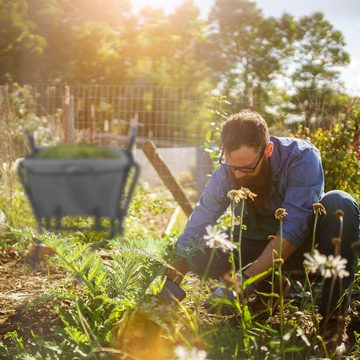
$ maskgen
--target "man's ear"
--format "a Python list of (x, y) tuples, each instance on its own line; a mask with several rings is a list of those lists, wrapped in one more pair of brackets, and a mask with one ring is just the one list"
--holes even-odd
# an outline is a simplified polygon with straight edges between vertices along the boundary
[(271, 156), (273, 152), (274, 147), (274, 143), (270, 141), (269, 141), (266, 146), (265, 151), (265, 157), (267, 158), (271, 157)]

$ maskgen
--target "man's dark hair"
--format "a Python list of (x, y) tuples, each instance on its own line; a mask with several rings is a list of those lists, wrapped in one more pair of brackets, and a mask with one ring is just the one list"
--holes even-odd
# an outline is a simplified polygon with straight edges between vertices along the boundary
[(222, 145), (224, 149), (230, 152), (238, 149), (242, 146), (252, 147), (258, 149), (262, 148), (269, 140), (269, 130), (266, 122), (260, 114), (252, 110), (242, 110), (228, 119), (223, 126), (221, 136)]

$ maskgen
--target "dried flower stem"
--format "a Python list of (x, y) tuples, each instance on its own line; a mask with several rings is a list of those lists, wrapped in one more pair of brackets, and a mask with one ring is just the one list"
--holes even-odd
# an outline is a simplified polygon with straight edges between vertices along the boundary
[[(310, 307), (311, 305), (311, 315), (314, 327), (316, 328), (314, 329), (318, 329), (318, 321), (316, 315), (315, 309), (315, 305), (313, 293), (309, 277), (309, 271), (306, 267), (305, 270), (306, 284), (309, 284), (309, 290), (311, 302)], [(303, 291), (303, 292), (305, 296), (306, 287), (305, 289), (305, 285)]]
[(319, 212), (317, 211), (316, 210), (315, 216), (313, 230), (312, 237), (311, 254), (312, 256), (315, 248), (315, 246), (316, 231), (317, 225)]
[(330, 288), (328, 303), (327, 304), (326, 317), (325, 321), (324, 326), (326, 326), (328, 320), (332, 314), (330, 314), (330, 307), (332, 303), (332, 301), (335, 285), (337, 277), (336, 275), (332, 277)]
[(338, 210), (336, 213), (336, 214), (338, 217), (340, 222), (340, 226), (338, 239), (339, 239), (338, 243), (335, 246), (335, 255), (340, 255), (341, 251), (341, 243), (343, 231), (343, 225), (344, 213), (342, 210)]
[[(274, 294), (274, 290), (275, 274), (275, 268), (276, 267), (272, 266), (271, 287), (271, 293)], [(270, 308), (269, 309), (271, 313), (273, 311), (274, 301), (273, 296), (271, 296), (270, 304)], [(275, 257), (274, 256), (274, 249), (272, 252), (272, 263), (274, 264)]]
[(211, 248), (210, 256), (208, 261), (207, 264), (204, 274), (203, 279), (206, 280), (212, 263), (215, 255), (216, 249), (214, 246), (213, 248)]
[[(242, 245), (242, 239), (243, 221), (244, 209), (245, 203), (245, 199), (241, 199), (240, 206), (241, 206), (240, 211), (240, 222), (239, 227), (238, 246), (239, 265), (239, 271), (242, 271), (242, 249), (241, 251)], [(242, 285), (242, 280), (240, 280), (240, 285)]]
[(326, 214), (326, 210), (322, 203), (313, 203), (313, 211), (315, 216), (313, 229), (312, 238), (311, 254), (312, 256), (315, 248), (315, 246), (316, 233), (318, 218), (319, 214)]
[[(278, 264), (279, 285), (279, 289), (280, 313), (280, 325), (281, 345), (281, 349), (283, 350), (284, 340), (283, 338), (284, 334), (284, 299), (283, 292), (282, 269), (282, 261), (279, 261)], [(275, 211), (275, 216), (279, 221), (279, 230), (280, 234), (279, 238), (280, 242), (279, 251), (279, 258), (282, 259), (283, 236), (283, 218), (287, 216), (287, 213), (285, 209), (281, 208), (280, 208)], [(281, 351), (282, 355), (285, 352)]]
[[(235, 201), (231, 201), (231, 219), (230, 238), (230, 242), (234, 243), (233, 242), (234, 234), (234, 228), (235, 210)], [(234, 278), (235, 276), (236, 271), (235, 264), (235, 260), (233, 251), (231, 251), (229, 260), (231, 265), (231, 277)]]

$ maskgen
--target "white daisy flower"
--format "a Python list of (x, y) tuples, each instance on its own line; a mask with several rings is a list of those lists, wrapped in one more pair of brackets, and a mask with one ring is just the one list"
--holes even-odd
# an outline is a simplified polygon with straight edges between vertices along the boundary
[(223, 252), (235, 250), (237, 246), (228, 240), (228, 236), (226, 233), (216, 232), (216, 228), (210, 225), (209, 225), (206, 227), (207, 235), (204, 235), (204, 240), (206, 241), (206, 245), (210, 248), (218, 248), (222, 250)]
[(182, 346), (177, 346), (175, 349), (175, 353), (178, 359), (179, 360), (205, 360), (207, 359), (207, 355), (206, 351), (202, 350), (200, 350), (194, 347), (189, 349)]
[(308, 268), (311, 273), (316, 273), (318, 270), (323, 278), (330, 278), (334, 276), (338, 277), (341, 279), (345, 277), (349, 276), (349, 273), (346, 269), (347, 259), (341, 258), (340, 254), (336, 256), (332, 255), (326, 256), (318, 252), (318, 250), (314, 250), (314, 254), (312, 255), (308, 254), (308, 253), (304, 255), (306, 259), (304, 261), (304, 265)]

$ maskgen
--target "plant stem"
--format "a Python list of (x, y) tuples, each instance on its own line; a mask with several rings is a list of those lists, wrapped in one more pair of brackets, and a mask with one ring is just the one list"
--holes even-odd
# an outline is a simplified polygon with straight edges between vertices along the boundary
[[(240, 213), (239, 235), (238, 240), (238, 247), (239, 265), (239, 270), (241, 273), (242, 269), (242, 253), (241, 249), (242, 241), (243, 220), (244, 211), (245, 201), (244, 199), (241, 199), (241, 203), (240, 204), (241, 208)], [(240, 280), (241, 282), (242, 285), (242, 280)]]
[[(311, 301), (310, 307), (311, 305), (311, 314), (313, 323), (316, 329), (318, 329), (318, 322), (315, 313), (315, 308), (314, 304), (315, 304), (312, 290), (309, 277), (309, 270), (305, 269), (305, 273), (306, 281), (309, 285), (309, 289)], [(304, 296), (305, 294), (305, 285), (304, 287)]]
[(216, 249), (214, 246), (211, 250), (210, 256), (204, 273), (203, 280), (205, 281), (208, 275), (208, 273), (210, 269), (212, 263), (215, 255)]
[(314, 251), (315, 245), (316, 229), (317, 228), (318, 214), (319, 214), (318, 209), (315, 214), (314, 224), (313, 228), (312, 239), (311, 254), (312, 256)]
[[(273, 266), (272, 266), (271, 283), (271, 293), (274, 294), (274, 287), (275, 275), (274, 258), (274, 250), (272, 250), (272, 262)], [(271, 315), (273, 312), (274, 300), (272, 295), (270, 301), (270, 305), (269, 309)]]
[[(230, 237), (230, 242), (233, 243), (234, 235), (234, 227), (235, 209), (235, 202), (233, 201), (231, 201), (231, 218)], [(235, 252), (231, 251), (229, 260), (231, 264), (231, 278), (235, 278), (235, 271), (236, 273), (235, 264), (234, 253)]]
[(326, 315), (326, 319), (325, 323), (326, 323), (330, 316), (330, 308), (332, 301), (333, 295), (335, 284), (337, 277), (336, 275), (332, 277), (332, 279), (330, 289), (329, 297), (327, 305)]
[[(283, 350), (284, 340), (283, 342), (284, 330), (284, 301), (283, 294), (282, 273), (282, 261), (280, 260), (278, 264), (279, 284), (280, 315), (280, 325), (281, 345), (281, 353), (284, 354)], [(282, 255), (283, 235), (283, 223), (281, 218), (280, 220), (280, 228), (279, 226), (280, 232), (280, 241), (279, 254), (279, 258), (282, 259)]]

